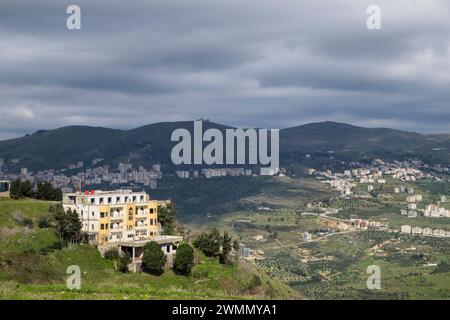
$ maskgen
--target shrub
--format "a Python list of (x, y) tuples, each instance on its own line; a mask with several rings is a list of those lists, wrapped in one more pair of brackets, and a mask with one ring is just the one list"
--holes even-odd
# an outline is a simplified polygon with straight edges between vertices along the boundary
[(253, 274), (249, 280), (245, 285), (244, 283), (243, 291), (252, 290), (260, 286), (261, 284), (261, 280), (259, 276)]
[(65, 211), (60, 204), (49, 207), (49, 211), (53, 216), (55, 223), (55, 228), (60, 238), (68, 242), (73, 243), (78, 243), (81, 239), (81, 234), (82, 224), (78, 215), (76, 211), (69, 210)]
[(27, 227), (31, 229), (31, 227), (32, 229), (34, 224), (32, 219), (23, 215), (23, 214), (19, 212), (15, 212), (14, 214), (13, 212), (12, 219), (20, 226)]
[(176, 208), (174, 204), (170, 203), (169, 204), (163, 205), (158, 206), (158, 220), (161, 224), (163, 230), (163, 234), (165, 234), (169, 235), (175, 233), (176, 223), (175, 219), (176, 215)]
[(48, 228), (50, 225), (50, 221), (48, 217), (46, 216), (41, 216), (39, 219), (38, 223), (38, 227), (42, 229), (44, 228)]
[(117, 250), (113, 248), (112, 248), (105, 251), (104, 256), (105, 259), (110, 260), (115, 260), (119, 258), (119, 254)]
[(219, 231), (215, 228), (207, 232), (201, 233), (194, 241), (193, 243), (195, 247), (201, 250), (206, 256), (211, 257), (216, 256), (218, 255), (220, 251), (221, 239)]
[(436, 268), (432, 273), (445, 273), (450, 272), (450, 266), (447, 262), (443, 261), (441, 262), (440, 262)]
[(222, 248), (222, 252), (220, 256), (220, 262), (223, 264), (230, 264), (229, 255), (232, 249), (232, 238), (228, 235), (227, 231), (226, 233), (225, 231), (221, 241)]
[(159, 244), (155, 241), (151, 241), (146, 244), (145, 243), (142, 261), (142, 268), (144, 272), (155, 275), (160, 275), (164, 272), (164, 268), (166, 261), (166, 257)]
[(118, 270), (124, 273), (128, 273), (128, 265), (132, 262), (131, 255), (127, 252), (120, 256), (118, 263)]
[(181, 275), (190, 275), (194, 262), (194, 251), (192, 247), (187, 243), (183, 243), (178, 246), (174, 260), (173, 270), (176, 274)]
[(18, 179), (11, 182), (10, 190), (10, 194), (11, 198), (16, 199), (28, 198), (32, 198), (34, 195), (33, 188), (31, 182), (27, 181), (28, 180), (22, 181)]
[(192, 270), (192, 276), (197, 279), (204, 278), (208, 277), (209, 273), (208, 270), (204, 269), (206, 270), (198, 269), (199, 268)]

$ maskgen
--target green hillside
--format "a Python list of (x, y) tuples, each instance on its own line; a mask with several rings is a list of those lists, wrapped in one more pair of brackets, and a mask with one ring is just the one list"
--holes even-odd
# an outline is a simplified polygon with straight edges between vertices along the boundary
[[(193, 137), (193, 121), (181, 121), (179, 122), (162, 122), (148, 125), (124, 132), (122, 135), (111, 141), (99, 150), (105, 157), (107, 162), (114, 164), (125, 161), (130, 161), (137, 165), (147, 165), (150, 163), (160, 163), (167, 166), (172, 166), (171, 161), (171, 149), (177, 142), (171, 142), (171, 135), (174, 130), (181, 128), (187, 129)], [(213, 127), (224, 131), (228, 127), (218, 124), (210, 122), (203, 122), (203, 131)]]
[[(80, 126), (72, 126), (46, 131), (39, 131), (34, 134), (20, 138), (0, 142), (0, 157), (9, 160), (15, 158), (22, 159), (19, 164), (10, 166), (13, 171), (25, 167), (36, 169), (61, 168), (77, 161), (84, 161), (88, 163), (95, 158), (105, 158), (105, 162), (114, 165), (120, 162), (130, 162), (136, 165), (148, 166), (154, 163), (160, 163), (165, 167), (174, 168), (169, 158), (174, 143), (170, 141), (171, 132), (179, 127), (193, 131), (193, 121), (182, 121), (180, 122), (162, 122), (144, 126), (128, 131)], [(308, 153), (315, 153), (312, 159), (315, 163), (321, 165), (329, 156), (331, 151), (335, 160), (354, 161), (369, 158), (379, 158), (387, 160), (417, 157), (433, 163), (450, 163), (450, 134), (427, 135), (384, 128), (364, 128), (346, 124), (331, 122), (320, 122), (280, 130), (280, 157), (281, 165), (299, 165), (301, 157)], [(205, 121), (202, 129), (217, 128), (222, 131), (229, 127), (216, 123)]]
[(396, 130), (384, 128), (364, 128), (340, 123), (328, 122), (322, 123), (314, 123), (287, 129), (281, 131), (280, 141), (284, 152), (301, 151), (327, 151), (331, 150), (345, 152), (369, 152), (373, 153), (380, 152), (403, 152), (419, 144), (423, 144), (427, 142), (426, 137), (417, 133)]
[[(314, 123), (281, 130), (280, 135), (280, 155), (282, 164), (288, 167), (299, 163), (315, 167), (326, 165), (336, 166), (342, 161), (347, 162), (378, 158), (387, 161), (408, 159), (413, 157), (421, 159), (429, 163), (450, 163), (450, 140), (448, 135), (426, 135), (385, 128), (365, 128), (341, 123), (329, 122)], [(307, 162), (304, 157), (307, 153), (313, 155)]]
[[(239, 299), (274, 298), (281, 299), (298, 298), (298, 294), (281, 283), (260, 274), (261, 286), (252, 286), (251, 279), (255, 271), (246, 265), (229, 267), (219, 264), (217, 260), (211, 259), (198, 254), (199, 262), (194, 268), (191, 276), (187, 277), (175, 275), (169, 268), (159, 277), (143, 274), (124, 274), (116, 270), (113, 262), (102, 258), (95, 247), (84, 245), (78, 245), (71, 248), (63, 247), (52, 229), (37, 227), (39, 216), (45, 215), (50, 203), (30, 200), (16, 201), (2, 199), (0, 203), (0, 299)], [(71, 265), (79, 265), (82, 274), (81, 290), (69, 291), (66, 286), (66, 268)], [(31, 229), (18, 222), (18, 217), (30, 218), (33, 222)]]
[(78, 161), (88, 161), (103, 156), (97, 150), (109, 141), (116, 138), (122, 134), (121, 130), (110, 129), (97, 127), (79, 126), (70, 126), (53, 130), (43, 131), (39, 131), (31, 135), (15, 139), (0, 142), (0, 157), (6, 159), (11, 159), (16, 158), (21, 160), (19, 167), (27, 167), (33, 169), (38, 169), (59, 168)]

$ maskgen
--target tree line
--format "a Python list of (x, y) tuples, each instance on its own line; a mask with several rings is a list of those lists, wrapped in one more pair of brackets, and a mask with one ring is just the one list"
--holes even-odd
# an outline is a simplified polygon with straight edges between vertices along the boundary
[[(205, 256), (219, 259), (220, 263), (229, 265), (233, 263), (229, 256), (234, 248), (236, 252), (239, 248), (239, 242), (232, 240), (231, 236), (225, 231), (222, 236), (217, 229), (213, 228), (198, 235), (193, 242), (193, 246), (202, 252)], [(154, 241), (150, 241), (143, 246), (142, 270), (147, 273), (155, 275), (159, 275), (163, 274), (167, 259), (165, 254), (158, 243)], [(187, 242), (183, 242), (177, 247), (173, 263), (173, 272), (179, 275), (190, 275), (194, 264), (194, 248)]]
[(32, 198), (34, 199), (50, 201), (62, 201), (62, 193), (61, 189), (54, 188), (52, 184), (48, 182), (38, 182), (34, 190), (31, 181), (25, 180), (17, 179), (11, 182), (10, 190), (10, 194), (11, 198), (16, 199)]
[[(154, 241), (150, 241), (144, 245), (143, 250), (142, 264), (141, 266), (143, 271), (150, 274), (158, 276), (163, 274), (167, 259), (165, 254), (158, 243)], [(191, 274), (192, 269), (194, 265), (194, 249), (186, 242), (182, 242), (178, 247), (175, 255), (172, 268), (175, 274), (187, 276)], [(128, 273), (128, 266), (132, 261), (131, 255), (127, 252), (123, 252), (120, 256), (117, 249), (111, 249), (105, 252), (104, 257), (110, 260), (115, 260), (118, 262), (117, 269), (125, 273)]]
[[(224, 232), (222, 236), (218, 230), (216, 228), (203, 232), (196, 236), (193, 242), (193, 246), (202, 252), (205, 256), (219, 259), (220, 263), (228, 265), (234, 264), (230, 255), (233, 249), (236, 251), (239, 250), (239, 243), (235, 240), (234, 242), (227, 232)], [(154, 241), (150, 241), (144, 245), (143, 250), (142, 264), (141, 267), (143, 272), (158, 276), (163, 274), (168, 259), (158, 243)], [(190, 275), (195, 264), (194, 262), (195, 254), (194, 248), (187, 242), (182, 242), (177, 248), (174, 258), (172, 270), (175, 274), (187, 276)], [(113, 260), (118, 260), (118, 269), (124, 272), (128, 272), (128, 266), (131, 262), (131, 257), (128, 253), (118, 254), (117, 250), (111, 249), (105, 253), (105, 258)]]

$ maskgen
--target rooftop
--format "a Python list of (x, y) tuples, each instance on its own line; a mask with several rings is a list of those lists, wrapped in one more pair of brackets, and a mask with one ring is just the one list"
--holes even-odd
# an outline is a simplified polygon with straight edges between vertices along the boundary
[(105, 191), (101, 190), (91, 190), (79, 191), (71, 193), (65, 193), (64, 196), (83, 196), (102, 195), (109, 195), (126, 194), (124, 195), (138, 194), (147, 193), (144, 191), (133, 191), (129, 189), (120, 189), (118, 190), (109, 190)]
[(142, 247), (147, 243), (151, 241), (155, 241), (159, 244), (166, 244), (175, 242), (179, 242), (183, 240), (183, 237), (179, 236), (157, 236), (151, 239), (142, 240), (128, 241), (122, 241), (117, 243), (122, 246), (133, 247)]

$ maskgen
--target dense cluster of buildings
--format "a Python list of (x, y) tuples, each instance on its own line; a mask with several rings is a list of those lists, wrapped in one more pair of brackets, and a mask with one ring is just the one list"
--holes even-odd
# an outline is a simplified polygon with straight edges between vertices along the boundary
[(443, 229), (432, 229), (428, 227), (423, 228), (419, 227), (413, 227), (409, 225), (402, 225), (400, 231), (401, 233), (406, 234), (419, 235), (432, 237), (443, 238), (450, 238), (450, 231), (447, 231)]
[[(246, 168), (240, 167), (233, 168), (204, 168), (197, 170), (181, 170), (175, 171), (176, 177), (183, 179), (209, 178), (232, 177), (250, 177), (258, 175), (254, 170)], [(269, 168), (260, 168), (260, 172), (259, 175), (277, 176), (286, 176), (286, 168), (277, 168), (273, 169)]]
[(213, 178), (231, 176), (235, 177), (242, 176), (252, 176), (254, 175), (251, 169), (239, 168), (202, 168), (204, 169), (188, 171), (190, 170), (180, 170), (175, 172), (176, 176), (183, 179), (196, 178), (201, 178), (199, 177), (208, 178)]
[[(426, 174), (417, 168), (423, 165), (420, 161), (413, 160), (401, 162), (395, 161), (392, 163), (386, 163), (383, 161), (378, 159), (369, 164), (365, 164), (357, 162), (354, 162), (350, 164), (355, 169), (346, 170), (342, 173), (329, 170), (321, 172), (310, 169), (308, 174), (314, 174), (319, 177), (327, 179), (322, 182), (330, 184), (335, 189), (341, 192), (342, 198), (353, 194), (352, 190), (356, 185), (355, 181), (361, 184), (369, 184), (367, 187), (367, 192), (370, 192), (374, 190), (373, 184), (386, 184), (386, 179), (382, 178), (385, 176), (390, 176), (393, 178), (406, 182), (417, 181), (415, 180), (427, 177), (433, 177), (429, 174)], [(412, 188), (407, 188), (400, 186), (394, 189), (394, 193), (398, 193), (402, 192), (413, 193)]]
[[(76, 190), (80, 190), (83, 186), (92, 186), (104, 184), (113, 185), (129, 185), (131, 184), (144, 186), (153, 189), (157, 189), (157, 181), (162, 178), (161, 166), (158, 164), (153, 165), (149, 170), (141, 166), (135, 169), (131, 164), (120, 163), (116, 169), (111, 169), (109, 165), (106, 165), (83, 169), (85, 164), (80, 160), (75, 164), (71, 164), (66, 168), (58, 170), (53, 169), (31, 172), (26, 168), (21, 168), (20, 174), (7, 173), (2, 171), (4, 164), (4, 160), (0, 158), (0, 178), (11, 180), (19, 178), (23, 180), (27, 180), (33, 183), (44, 181), (50, 182), (54, 187), (62, 189), (64, 193)], [(94, 159), (92, 164), (96, 165), (104, 159)]]
[(446, 196), (441, 196), (441, 201), (436, 204), (430, 204), (423, 209), (418, 209), (418, 203), (422, 201), (423, 199), (422, 195), (411, 195), (406, 198), (407, 202), (407, 209), (401, 210), (401, 215), (407, 216), (410, 218), (416, 218), (418, 215), (418, 211), (422, 212), (424, 217), (430, 217), (434, 218), (445, 217), (450, 217), (450, 210), (440, 206), (440, 202), (445, 203), (446, 201)]
[(340, 191), (342, 197), (344, 197), (348, 196), (352, 194), (352, 189), (357, 185), (354, 183), (352, 183), (350, 179), (343, 178), (345, 179), (339, 178), (341, 179), (327, 180), (323, 182), (330, 184), (330, 186), (338, 191)]
[(355, 227), (362, 229), (370, 229), (383, 230), (387, 230), (389, 226), (388, 225), (388, 224), (370, 220), (357, 218), (358, 219), (350, 219), (351, 224)]
[(427, 206), (422, 214), (426, 217), (445, 217), (450, 218), (450, 210), (448, 210), (438, 205), (430, 204), (432, 205)]
[(418, 215), (417, 207), (418, 203), (422, 201), (423, 200), (423, 196), (419, 194), (415, 195), (410, 195), (406, 197), (407, 204), (405, 209), (400, 210), (400, 214), (404, 216), (408, 216), (410, 218), (416, 218)]
[[(389, 176), (397, 180), (405, 182), (412, 182), (423, 178), (440, 179), (429, 173), (424, 173), (421, 169), (426, 168), (431, 169), (420, 161), (416, 160), (402, 161), (404, 162), (396, 161), (392, 163), (386, 163), (381, 160), (375, 160), (370, 164), (364, 164), (357, 162), (351, 163), (351, 167), (358, 167), (353, 169), (334, 173), (330, 170), (320, 172), (310, 168), (309, 173), (315, 175), (325, 183), (341, 193), (341, 197), (346, 197), (350, 196), (355, 192), (354, 189), (358, 184), (368, 184), (363, 193), (359, 192), (354, 196), (363, 197), (371, 197), (377, 183), (380, 187), (379, 190), (383, 190), (384, 194), (388, 192), (383, 186), (387, 183), (385, 176)], [(405, 193), (407, 202), (405, 208), (400, 210), (400, 214), (412, 218), (416, 218), (421, 211), (425, 217), (450, 217), (450, 210), (434, 205), (430, 205), (424, 209), (419, 209), (417, 204), (424, 199), (420, 194), (414, 195), (414, 188), (401, 185), (392, 188), (394, 189), (389, 192), (397, 194)], [(445, 202), (447, 197), (441, 196), (441, 202)]]

